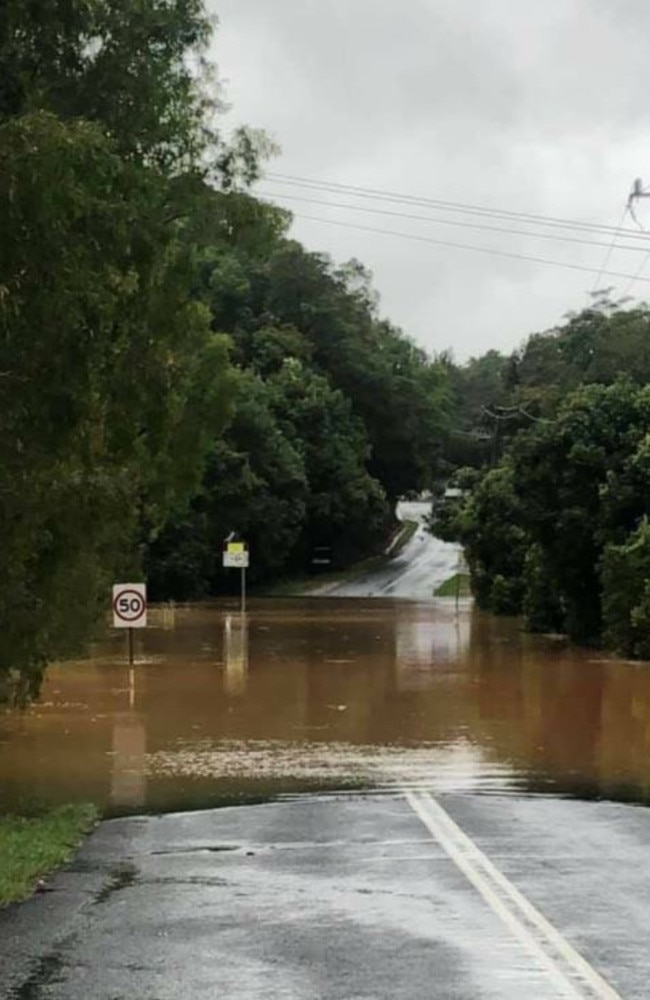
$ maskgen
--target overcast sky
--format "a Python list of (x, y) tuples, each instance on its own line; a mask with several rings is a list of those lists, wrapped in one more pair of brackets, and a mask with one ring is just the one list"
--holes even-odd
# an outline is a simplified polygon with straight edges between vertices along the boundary
[[(207, 0), (220, 22), (213, 52), (232, 107), (229, 119), (267, 130), (283, 150), (268, 168), (278, 173), (512, 211), (618, 225), (633, 178), (642, 176), (650, 187), (650, 2), (644, 0), (279, 0)], [(587, 304), (598, 275), (295, 218), (293, 232), (308, 248), (327, 252), (340, 262), (356, 256), (372, 270), (383, 313), (432, 353), (451, 348), (459, 361), (492, 348), (511, 351), (531, 332), (548, 328)], [(532, 238), (292, 201), (297, 216), (304, 215), (600, 268), (608, 248)], [(268, 180), (259, 189), (414, 215), (428, 215), (514, 228), (514, 223), (334, 195), (317, 194)], [(607, 268), (634, 275), (644, 254), (615, 248)], [(601, 277), (598, 286), (615, 285), (617, 295), (629, 290), (629, 280)], [(563, 235), (611, 242), (609, 236), (565, 230)], [(637, 217), (650, 228), (650, 200), (639, 204)], [(630, 293), (650, 299), (650, 285), (637, 281)], [(641, 275), (650, 279), (650, 259)]]

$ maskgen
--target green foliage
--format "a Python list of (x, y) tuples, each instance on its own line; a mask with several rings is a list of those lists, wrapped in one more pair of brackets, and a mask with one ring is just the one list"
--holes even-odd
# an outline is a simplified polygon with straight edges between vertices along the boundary
[(289, 213), (253, 197), (249, 189), (272, 145), (261, 133), (239, 128), (227, 143), (216, 128), (219, 96), (206, 55), (212, 28), (202, 0), (7, 0), (0, 8), (0, 519), (6, 568), (0, 583), (0, 697), (26, 698), (37, 691), (44, 663), (80, 647), (98, 624), (114, 579), (148, 570), (153, 597), (188, 597), (218, 592), (225, 582), (220, 560), (223, 537), (236, 528), (254, 551), (253, 574), (261, 579), (308, 566), (315, 545), (329, 545), (340, 564), (381, 547), (393, 524), (392, 505), (401, 492), (425, 488), (434, 477), (448, 412), (447, 372), (380, 317), (367, 272), (355, 261), (341, 267), (287, 239)]
[(292, 557), (304, 525), (308, 484), (303, 458), (293, 443), (283, 434), (273, 408), (275, 399), (270, 387), (251, 372), (242, 372), (237, 379), (233, 418), (223, 438), (215, 440), (209, 457), (202, 488), (193, 500), (189, 512), (171, 518), (147, 553), (147, 570), (153, 597), (186, 599), (207, 596), (225, 584), (221, 558), (224, 539), (233, 529), (246, 539), (253, 554), (250, 579), (256, 581), (278, 573)]
[(486, 465), (499, 454), (498, 429), (491, 414), (507, 400), (512, 360), (495, 350), (491, 350), (479, 358), (472, 358), (462, 366), (455, 365), (449, 356), (444, 356), (442, 360), (448, 375), (454, 414), (454, 421), (444, 442), (444, 458), (452, 468), (466, 466), (478, 468)]
[(604, 544), (632, 530), (643, 512), (643, 494), (626, 489), (632, 482), (632, 463), (650, 415), (648, 391), (634, 389), (629, 383), (620, 382), (608, 387), (593, 385), (580, 388), (563, 403), (555, 420), (538, 424), (535, 430), (520, 436), (513, 446), (513, 459), (516, 471), (516, 489), (522, 501), (527, 535), (542, 548), (550, 576), (557, 584), (566, 631), (578, 641), (593, 641), (599, 637), (602, 626), (599, 567)]
[(213, 328), (229, 332), (233, 343), (232, 357), (241, 371), (233, 421), (213, 452), (202, 490), (194, 499), (190, 515), (173, 519), (148, 553), (148, 572), (156, 595), (187, 597), (219, 591), (227, 584), (219, 564), (223, 538), (233, 529), (248, 540), (252, 550), (251, 578), (260, 581), (288, 572), (302, 574), (309, 568), (315, 547), (329, 547), (334, 565), (341, 566), (383, 546), (394, 523), (391, 508), (400, 492), (424, 489), (435, 475), (448, 405), (446, 370), (416, 349), (403, 335), (376, 315), (376, 300), (365, 271), (356, 261), (337, 269), (325, 256), (310, 253), (285, 237), (286, 215), (239, 192), (224, 194), (211, 192), (205, 197), (206, 212), (188, 222), (200, 246), (197, 294), (210, 310)]
[(473, 591), (480, 606), (499, 613), (517, 614), (521, 609), (523, 563), (525, 556), (525, 536), (520, 524), (520, 503), (515, 491), (513, 469), (506, 464), (487, 473), (475, 490), (460, 514), (461, 539), (466, 548), (466, 557), (471, 574)]
[(528, 629), (533, 632), (560, 632), (564, 626), (561, 604), (556, 583), (544, 549), (541, 545), (532, 542), (527, 549), (524, 562), (523, 583), (523, 596), (522, 609)]
[[(238, 263), (229, 262), (226, 269), (220, 259), (205, 284), (220, 289), (220, 302), (215, 305), (215, 324), (233, 335), (238, 359), (255, 364), (253, 338), (261, 327), (298, 331), (303, 344), (289, 346), (289, 354), (307, 360), (350, 400), (357, 416), (362, 420), (371, 446), (368, 471), (380, 482), (391, 503), (408, 490), (424, 488), (432, 482), (438, 461), (449, 408), (446, 368), (430, 360), (394, 327), (377, 317), (375, 300), (366, 271), (356, 261), (337, 269), (326, 256), (308, 252), (295, 242), (279, 240), (273, 253), (261, 260), (238, 255)], [(223, 309), (223, 289), (227, 292), (227, 309)]]
[(453, 393), (453, 422), (444, 446), (444, 457), (451, 467), (469, 465), (479, 468), (498, 462), (519, 433), (530, 427), (541, 418), (552, 419), (568, 395), (583, 385), (593, 384), (610, 385), (624, 377), (640, 387), (650, 381), (650, 311), (645, 306), (625, 311), (605, 301), (572, 317), (565, 325), (544, 333), (532, 334), (521, 348), (508, 357), (492, 350), (457, 367), (448, 357), (444, 359)]
[[(498, 466), (470, 488), (472, 493), (459, 504), (440, 508), (432, 527), (445, 538), (461, 540), (468, 548), (474, 590), (481, 605), (496, 610), (522, 609), (529, 628), (536, 631), (563, 631), (579, 642), (604, 641), (632, 656), (646, 656), (646, 586), (643, 519), (650, 510), (650, 363), (650, 310), (645, 306), (627, 310), (602, 299), (595, 306), (569, 318), (562, 327), (532, 336), (508, 359), (491, 351), (459, 368), (446, 359), (455, 400), (454, 422), (444, 455), (451, 465)], [(514, 557), (508, 566), (500, 549), (507, 535)]]
[(650, 343), (648, 339), (650, 312), (644, 307), (631, 310), (602, 311), (591, 308), (571, 318), (565, 326), (544, 334), (534, 334), (513, 358), (516, 365), (516, 398), (522, 402), (537, 401), (547, 408), (556, 406), (566, 393), (584, 384), (611, 384), (623, 376), (642, 386), (650, 379)]
[[(213, 139), (209, 124), (216, 101), (209, 96), (205, 54), (212, 30), (201, 0), (84, 0), (43, 0), (39, 3), (5, 0), (0, 18), (0, 62), (3, 68), (0, 89), (0, 116), (24, 115), (41, 108), (64, 118), (81, 118), (100, 123), (121, 154), (140, 160), (145, 159), (171, 171), (195, 163)], [(202, 68), (197, 75), (193, 66)]]
[(509, 464), (505, 464), (486, 473), (468, 496), (448, 506), (439, 506), (440, 513), (434, 516), (431, 527), (433, 531), (445, 540), (461, 542), (470, 571), (472, 591), (480, 607), (504, 614), (517, 614), (521, 609), (522, 579), (526, 548), (526, 535), (520, 523), (520, 502), (514, 488), (514, 470)]
[(650, 498), (650, 389), (636, 387), (629, 381), (618, 381), (608, 386), (596, 384), (581, 386), (562, 401), (553, 419), (542, 419), (516, 437), (503, 463), (486, 474), (447, 522), (447, 533), (465, 544), (475, 594), (480, 604), (498, 612), (524, 611), (528, 627), (536, 631), (563, 631), (577, 641), (591, 643), (601, 638), (632, 656), (646, 656), (650, 648), (647, 611), (648, 543), (650, 532), (645, 518)]
[(390, 525), (390, 511), (383, 489), (366, 468), (369, 447), (362, 422), (352, 413), (352, 405), (340, 390), (333, 389), (326, 378), (307, 369), (296, 359), (289, 359), (271, 383), (274, 411), (285, 434), (295, 445), (304, 463), (309, 489), (307, 501), (305, 550), (318, 546), (331, 546), (335, 563), (344, 564), (378, 543), (386, 534)]
[(602, 562), (602, 594), (605, 642), (610, 646), (628, 657), (650, 658), (650, 524), (644, 515), (638, 527), (622, 545), (608, 544), (604, 550)]
[(489, 350), (486, 354), (476, 358), (472, 358), (460, 368), (449, 363), (451, 385), (457, 408), (457, 417), (459, 426), (467, 431), (484, 423), (484, 409), (500, 405), (505, 401), (508, 386), (507, 381), (511, 363), (508, 357), (495, 350)]
[(434, 591), (434, 596), (439, 597), (451, 598), (460, 597), (467, 597), (471, 596), (470, 578), (465, 574), (456, 574), (445, 581)]
[(173, 519), (148, 551), (148, 574), (154, 596), (197, 597), (223, 589), (227, 582), (220, 564), (223, 540), (233, 530), (248, 541), (252, 554), (251, 581), (262, 581), (291, 570), (300, 572), (309, 566), (314, 547), (331, 547), (334, 565), (343, 565), (381, 544), (391, 525), (390, 510), (380, 486), (367, 470), (368, 445), (363, 426), (352, 413), (350, 402), (326, 380), (295, 358), (290, 358), (266, 380), (250, 371), (243, 371), (238, 378), (234, 417), (222, 440), (215, 443), (201, 490), (187, 516)]
[(69, 860), (84, 834), (91, 828), (97, 817), (97, 811), (93, 805), (80, 804), (58, 807), (39, 816), (29, 817), (7, 816), (0, 817), (0, 906), (28, 897), (38, 879)]
[[(104, 601), (108, 585), (118, 572), (137, 571), (136, 535), (155, 531), (173, 507), (183, 505), (199, 483), (201, 461), (211, 438), (224, 423), (226, 344), (210, 332), (208, 313), (190, 297), (188, 252), (165, 223), (165, 189), (157, 175), (124, 161), (94, 126), (83, 122), (65, 124), (43, 113), (0, 124), (0, 227), (5, 235), (0, 248), (0, 396), (3, 431), (0, 440), (0, 517), (7, 568), (0, 591), (0, 673), (17, 670), (32, 690), (44, 661), (77, 645), (86, 635)], [(74, 615), (69, 614), (69, 593), (79, 594)]]

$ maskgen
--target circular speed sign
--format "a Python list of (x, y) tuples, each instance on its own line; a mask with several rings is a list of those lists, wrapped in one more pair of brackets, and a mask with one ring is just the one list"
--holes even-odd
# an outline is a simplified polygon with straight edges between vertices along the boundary
[(144, 584), (124, 584), (113, 586), (113, 621), (114, 627), (146, 627), (147, 604), (146, 599), (146, 589)]

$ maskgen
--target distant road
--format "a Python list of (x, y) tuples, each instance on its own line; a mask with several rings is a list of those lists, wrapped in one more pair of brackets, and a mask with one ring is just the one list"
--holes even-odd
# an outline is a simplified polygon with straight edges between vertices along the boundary
[(426, 600), (431, 598), (435, 589), (456, 572), (461, 547), (454, 543), (447, 543), (433, 537), (426, 529), (424, 522), (431, 509), (431, 504), (422, 502), (403, 502), (398, 505), (397, 514), (400, 520), (418, 521), (420, 526), (412, 538), (396, 558), (380, 570), (338, 585), (326, 591), (327, 596), (344, 597), (382, 597), (409, 598), (417, 600)]

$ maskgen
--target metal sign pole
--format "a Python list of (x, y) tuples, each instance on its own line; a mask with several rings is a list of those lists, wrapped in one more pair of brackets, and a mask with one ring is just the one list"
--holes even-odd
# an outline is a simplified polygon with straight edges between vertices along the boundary
[(243, 567), (241, 570), (241, 610), (242, 616), (246, 611), (246, 568)]
[(128, 627), (128, 641), (129, 661), (129, 665), (133, 667), (134, 659), (134, 651), (133, 632), (133, 628)]

